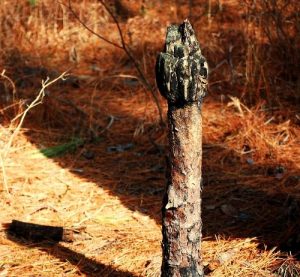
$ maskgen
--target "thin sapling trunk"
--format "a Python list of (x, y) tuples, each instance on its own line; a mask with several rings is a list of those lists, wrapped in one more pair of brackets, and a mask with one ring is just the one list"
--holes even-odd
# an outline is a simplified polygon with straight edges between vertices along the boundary
[(165, 47), (165, 51), (158, 56), (156, 67), (157, 84), (162, 95), (167, 99), (168, 103), (169, 147), (168, 182), (163, 205), (163, 222), (162, 226), (163, 238), (163, 251), (162, 276), (167, 277), (178, 276), (185, 276), (198, 277), (203, 276), (203, 269), (201, 263), (201, 175), (202, 153), (202, 127), (201, 106), (203, 98), (206, 94), (208, 70), (206, 60), (201, 53), (200, 47), (192, 27), (187, 19), (180, 25), (171, 25), (167, 31)]

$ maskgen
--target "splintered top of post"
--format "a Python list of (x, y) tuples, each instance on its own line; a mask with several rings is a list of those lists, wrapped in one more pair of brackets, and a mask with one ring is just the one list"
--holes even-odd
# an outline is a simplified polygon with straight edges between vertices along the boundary
[(166, 53), (174, 56), (179, 58), (184, 56), (193, 55), (197, 53), (201, 56), (201, 50), (193, 29), (189, 21), (185, 20), (182, 24), (178, 26), (176, 25), (172, 25), (168, 27), (166, 38)]
[(181, 25), (172, 25), (168, 27), (167, 32), (164, 52), (159, 54), (156, 65), (156, 78), (158, 87), (161, 93), (171, 104), (180, 105), (197, 102), (200, 103), (205, 95), (206, 94), (207, 86), (208, 68), (206, 60), (201, 53), (200, 45), (199, 44), (194, 31), (189, 21), (185, 20)]

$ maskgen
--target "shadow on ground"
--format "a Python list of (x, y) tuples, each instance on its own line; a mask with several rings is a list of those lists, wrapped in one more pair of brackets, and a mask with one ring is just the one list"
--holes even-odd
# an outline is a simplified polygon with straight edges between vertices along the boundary
[[(165, 184), (164, 174), (165, 166), (165, 130), (160, 129), (159, 124), (152, 124), (142, 116), (143, 112), (137, 114), (134, 110), (140, 98), (123, 91), (126, 84), (116, 82), (114, 87), (109, 87), (114, 93), (113, 97), (103, 91), (104, 84), (100, 85), (94, 100), (95, 106), (94, 117), (99, 119), (96, 127), (91, 131), (91, 125), (84, 107), (90, 104), (90, 94), (89, 89), (78, 87), (67, 87), (59, 88), (62, 101), (58, 101), (48, 95), (42, 107), (33, 112), (24, 127), (29, 130), (26, 134), (29, 140), (37, 145), (53, 141), (67, 141), (74, 136), (84, 138), (84, 144), (77, 148), (75, 153), (53, 158), (59, 165), (70, 170), (81, 178), (93, 182), (119, 198), (125, 206), (132, 210), (141, 212), (153, 218), (160, 224), (161, 201)], [(203, 230), (204, 236), (213, 237), (218, 234), (233, 237), (257, 237), (261, 242), (262, 248), (266, 245), (299, 255), (300, 244), (299, 225), (300, 208), (299, 199), (286, 193), (281, 184), (287, 187), (296, 187), (299, 183), (299, 173), (296, 168), (286, 169), (295, 172), (294, 176), (284, 177), (284, 183), (276, 174), (276, 164), (255, 165), (251, 164), (241, 167), (242, 159), (231, 151), (212, 145), (208, 141), (204, 141), (203, 166), (204, 189), (203, 194)], [(114, 270), (101, 264), (96, 264), (83, 256), (60, 245), (44, 248), (49, 253), (62, 259), (68, 259), (73, 256), (80, 257), (75, 259), (74, 264), (83, 268), (90, 263), (104, 271)], [(218, 158), (220, 152), (224, 152), (226, 156), (222, 162)], [(49, 127), (56, 130), (55, 134), (52, 139)], [(122, 273), (116, 272), (120, 276), (132, 276), (126, 272)], [(32, 129), (44, 129), (46, 132), (36, 132)], [(72, 96), (68, 93), (72, 89)]]
[[(204, 181), (203, 200), (203, 232), (205, 237), (213, 237), (218, 234), (233, 237), (257, 237), (261, 242), (262, 248), (266, 245), (271, 248), (275, 246), (284, 251), (299, 254), (300, 244), (299, 227), (300, 204), (299, 199), (291, 194), (285, 193), (292, 187), (296, 188), (299, 183), (299, 173), (293, 168), (287, 168), (281, 177), (279, 165), (270, 164), (256, 165), (247, 163), (232, 151), (204, 142), (203, 149), (203, 177)], [(164, 192), (165, 182), (165, 154), (166, 150), (163, 144), (166, 130), (161, 130), (159, 126), (149, 124), (144, 127), (144, 133), (134, 138), (133, 134), (144, 119), (132, 116), (128, 111), (117, 110), (114, 105), (105, 107), (112, 112), (117, 111), (113, 116), (117, 119), (109, 129), (101, 134), (98, 140), (87, 141), (72, 154), (66, 154), (65, 156), (53, 158), (61, 166), (70, 170), (83, 179), (94, 182), (119, 198), (125, 206), (134, 211), (138, 211), (152, 217), (160, 224), (161, 217), (161, 200)], [(27, 135), (31, 141), (38, 145), (42, 144), (43, 138), (39, 133), (37, 137), (30, 130)], [(125, 95), (120, 95), (116, 102), (126, 101)], [(59, 128), (63, 137), (69, 131)], [(292, 171), (293, 175), (283, 177), (287, 171)], [(220, 153), (224, 153), (224, 158), (221, 163), (219, 159)], [(82, 126), (81, 131), (85, 129), (88, 134), (88, 127)], [(52, 117), (56, 115), (51, 111)], [(52, 141), (49, 137), (44, 139)]]
[(129, 272), (124, 271), (113, 268), (112, 266), (106, 265), (91, 259), (80, 253), (74, 251), (60, 244), (46, 243), (37, 243), (35, 244), (30, 241), (27, 241), (23, 239), (17, 239), (13, 236), (7, 233), (7, 238), (16, 243), (20, 245), (25, 246), (31, 248), (37, 248), (41, 251), (46, 253), (58, 259), (62, 262), (68, 262), (72, 264), (77, 267), (79, 271), (87, 276), (97, 277), (98, 276), (126, 277), (133, 277), (137, 275), (135, 275)]

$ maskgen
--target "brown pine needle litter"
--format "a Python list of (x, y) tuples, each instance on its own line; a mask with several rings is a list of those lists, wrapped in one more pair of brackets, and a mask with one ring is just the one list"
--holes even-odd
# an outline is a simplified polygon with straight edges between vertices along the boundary
[[(94, 36), (79, 24), (68, 10), (67, 2), (4, 0), (0, 7), (1, 22), (0, 55), (0, 207), (0, 276), (159, 276), (161, 263), (161, 234), (160, 223), (162, 198), (165, 186), (165, 157), (167, 149), (166, 128), (160, 125), (157, 108), (150, 94), (144, 87), (126, 54)], [(125, 40), (150, 84), (155, 85), (153, 73), (156, 55), (162, 48), (167, 24), (179, 21), (190, 15), (203, 49), (211, 67), (209, 95), (203, 105), (203, 262), (207, 276), (300, 276), (300, 139), (299, 81), (299, 41), (294, 40), (299, 34), (293, 24), (294, 13), (300, 11), (296, 1), (276, 1), (277, 7), (268, 6), (266, 1), (221, 1), (195, 1), (192, 11), (186, 4), (176, 6), (173, 1), (148, 1), (140, 12), (118, 17)], [(74, 230), (74, 238), (71, 242), (37, 243), (7, 233), (7, 226), (13, 219), (38, 224), (56, 226)], [(91, 1), (73, 1), (73, 9), (88, 26), (109, 40), (120, 43), (115, 23), (99, 2)], [(41, 80), (54, 80), (68, 70), (67, 80), (57, 80), (46, 89), (37, 106), (31, 107), (42, 87)], [(274, 7), (279, 13), (275, 26), (270, 12)], [(165, 116), (167, 103), (160, 99)]]

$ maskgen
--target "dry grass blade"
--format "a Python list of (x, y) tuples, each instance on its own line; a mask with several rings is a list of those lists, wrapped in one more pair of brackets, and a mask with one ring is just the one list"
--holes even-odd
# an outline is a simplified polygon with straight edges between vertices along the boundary
[(13, 90), (12, 92), (13, 96), (13, 100), (16, 94), (16, 87), (14, 83), (11, 78), (8, 77), (5, 73), (6, 73), (5, 69), (1, 72), (0, 76), (9, 82)]

